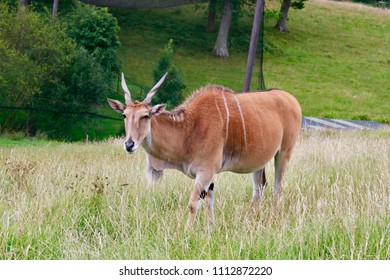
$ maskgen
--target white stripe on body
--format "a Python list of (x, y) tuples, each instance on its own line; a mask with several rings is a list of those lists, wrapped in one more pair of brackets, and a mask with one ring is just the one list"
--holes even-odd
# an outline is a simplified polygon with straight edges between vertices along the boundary
[(215, 105), (216, 106), (221, 122), (222, 123), (223, 123), (223, 119), (222, 114), (218, 105), (216, 98), (214, 99)]
[(239, 101), (236, 96), (237, 95), (233, 95), (238, 107), (241, 118), (243, 129), (244, 137), (245, 147), (247, 147), (247, 143), (246, 128), (245, 122), (241, 107)]
[(224, 91), (222, 94), (223, 98), (226, 111), (227, 116), (226, 121), (226, 137), (225, 144), (227, 143), (228, 139), (229, 122), (230, 118), (230, 113), (227, 103), (226, 98), (224, 94)]

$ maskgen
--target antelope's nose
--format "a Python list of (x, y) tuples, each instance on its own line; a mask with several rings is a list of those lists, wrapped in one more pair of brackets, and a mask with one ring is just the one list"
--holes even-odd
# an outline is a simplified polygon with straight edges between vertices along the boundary
[(134, 141), (130, 140), (127, 140), (124, 144), (125, 150), (130, 153), (131, 152), (133, 152), (134, 144), (135, 144)]

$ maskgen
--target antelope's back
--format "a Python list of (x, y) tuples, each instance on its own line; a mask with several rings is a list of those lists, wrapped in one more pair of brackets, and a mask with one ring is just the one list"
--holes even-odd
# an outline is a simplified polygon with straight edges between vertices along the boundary
[(240, 93), (238, 97), (241, 102), (251, 111), (253, 110), (256, 114), (266, 117), (271, 115), (275, 118), (277, 116), (281, 122), (288, 126), (300, 127), (302, 120), (302, 114), (300, 105), (296, 98), (288, 92), (278, 89), (272, 89), (264, 91), (252, 92), (241, 94)]
[(281, 137), (282, 137), (284, 141), (289, 137), (292, 142), (295, 142), (298, 137), (301, 128), (302, 118), (302, 113), (300, 105), (296, 98), (288, 92), (277, 89), (271, 89), (265, 91), (253, 92), (238, 94), (237, 98), (241, 104), (244, 116), (248, 119), (251, 130), (263, 130), (266, 135), (270, 137), (275, 134), (282, 133)]
[(244, 93), (236, 93), (224, 94), (228, 96), (227, 103), (229, 104), (230, 118), (228, 127), (229, 131), (226, 142), (225, 153), (232, 156), (232, 169), (226, 169), (237, 172), (247, 172), (256, 170), (270, 161), (279, 149), (288, 149), (293, 148), (299, 136), (302, 119), (301, 109), (297, 100), (290, 94), (281, 90), (268, 90), (268, 91)]
[(194, 93), (182, 106), (194, 121), (194, 128), (188, 138), (199, 142), (198, 147), (202, 147), (202, 153), (206, 156), (212, 157), (214, 151), (223, 152), (223, 169), (235, 172), (249, 172), (257, 170), (271, 160), (278, 149), (286, 147), (293, 147), (298, 137), (301, 125), (301, 110), (298, 102), (293, 96), (283, 90), (271, 90), (259, 92), (237, 93), (220, 86), (209, 86)]

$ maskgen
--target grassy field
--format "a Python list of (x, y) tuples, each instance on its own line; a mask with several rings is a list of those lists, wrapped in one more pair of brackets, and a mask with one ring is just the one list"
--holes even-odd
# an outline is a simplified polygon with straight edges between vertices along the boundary
[[(367, 119), (390, 123), (388, 106), (390, 102), (390, 62), (389, 58), (390, 38), (390, 13), (384, 9), (362, 8), (358, 5), (347, 5), (326, 1), (308, 1), (304, 10), (291, 10), (288, 25), (290, 32), (282, 34), (274, 30), (275, 20), (267, 20), (265, 28), (266, 51), (264, 61), (264, 69), (265, 81), (268, 88), (277, 87), (291, 92), (299, 99), (305, 116), (332, 117), (351, 119)], [(199, 5), (197, 10), (190, 6), (170, 9), (142, 10), (113, 10), (121, 25), (120, 39), (122, 44), (120, 56), (127, 79), (139, 85), (151, 86), (153, 82), (151, 73), (160, 56), (160, 52), (172, 37), (175, 45), (175, 50), (173, 62), (181, 74), (187, 87), (185, 91), (186, 95), (207, 84), (220, 84), (239, 91), (243, 88), (243, 84), (252, 19), (248, 17), (240, 18), (231, 28), (229, 44), (231, 57), (227, 60), (214, 58), (211, 53), (217, 33), (206, 34), (203, 27), (206, 20), (205, 6)], [(251, 89), (258, 89), (258, 65), (256, 65)], [(267, 7), (277, 9), (280, 5), (279, 1), (267, 1)], [(139, 91), (134, 87), (134, 98), (138, 97)]]
[[(215, 209), (216, 226), (212, 234), (207, 232), (204, 208), (200, 209), (194, 230), (190, 232), (184, 232), (184, 225), (187, 218), (187, 205), (193, 182), (177, 171), (166, 172), (162, 181), (155, 185), (149, 185), (145, 178), (145, 156), (142, 150), (131, 156), (124, 153), (121, 140), (115, 139), (91, 144), (38, 141), (25, 139), (16, 141), (0, 140), (0, 259), (356, 259), (390, 259), (390, 159), (390, 130), (377, 131), (343, 132), (303, 132), (285, 178), (285, 187), (276, 217), (270, 214), (272, 191), (268, 188), (258, 214), (248, 214), (252, 188), (250, 176), (225, 173), (217, 175)], [(269, 180), (273, 180), (273, 169), (268, 165), (267, 170)]]

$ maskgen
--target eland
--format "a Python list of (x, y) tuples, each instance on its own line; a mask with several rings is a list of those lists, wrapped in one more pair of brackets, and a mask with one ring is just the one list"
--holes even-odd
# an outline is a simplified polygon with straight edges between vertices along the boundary
[(127, 153), (134, 153), (141, 145), (146, 152), (148, 165), (146, 170), (154, 182), (161, 177), (164, 169), (177, 169), (195, 180), (194, 186), (189, 203), (189, 215), (186, 227), (192, 226), (201, 201), (206, 201), (209, 223), (214, 225), (214, 185), (213, 180), (217, 173), (228, 171), (239, 173), (252, 173), (253, 187), (252, 206), (258, 205), (266, 186), (264, 171), (265, 165), (274, 158), (275, 170), (273, 209), (275, 209), (282, 190), (282, 179), (300, 133), (302, 118), (300, 105), (290, 93), (277, 89), (239, 94), (222, 86), (209, 85), (196, 91), (182, 104), (168, 112), (165, 104), (151, 105), (152, 98), (165, 80), (167, 72), (150, 91), (142, 102), (132, 100), (122, 72), (122, 87), (125, 93), (125, 105), (116, 100), (108, 99), (109, 105), (123, 116), (126, 134), (124, 148)]

